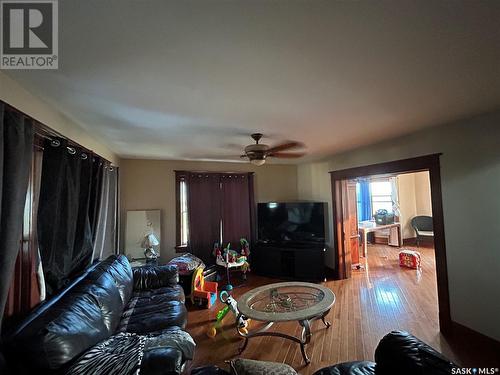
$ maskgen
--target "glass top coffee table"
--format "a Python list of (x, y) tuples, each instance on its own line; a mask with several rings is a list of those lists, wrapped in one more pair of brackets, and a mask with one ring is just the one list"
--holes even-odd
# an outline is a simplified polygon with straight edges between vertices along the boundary
[[(256, 288), (244, 294), (239, 300), (237, 306), (241, 316), (266, 323), (262, 328), (247, 333), (243, 330), (237, 331), (246, 340), (240, 348), (240, 354), (245, 349), (250, 338), (261, 336), (275, 336), (289, 339), (300, 344), (302, 355), (306, 363), (311, 363), (305, 351), (305, 346), (311, 341), (311, 335), (310, 325), (313, 320), (321, 319), (327, 328), (330, 327), (330, 323), (324, 320), (326, 316), (335, 302), (335, 295), (331, 290), (323, 286), (311, 283), (301, 282), (281, 282)], [(268, 330), (275, 322), (297, 321), (302, 328), (301, 338), (278, 332), (268, 332)]]

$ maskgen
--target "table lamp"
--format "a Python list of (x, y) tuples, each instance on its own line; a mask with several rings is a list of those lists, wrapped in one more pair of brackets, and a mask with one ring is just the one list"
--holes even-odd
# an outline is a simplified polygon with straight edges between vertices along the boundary
[(144, 252), (145, 256), (147, 260), (155, 260), (157, 259), (159, 254), (158, 253), (154, 248), (154, 246), (158, 246), (159, 245), (159, 241), (153, 232), (145, 235), (141, 243), (141, 247), (145, 249)]

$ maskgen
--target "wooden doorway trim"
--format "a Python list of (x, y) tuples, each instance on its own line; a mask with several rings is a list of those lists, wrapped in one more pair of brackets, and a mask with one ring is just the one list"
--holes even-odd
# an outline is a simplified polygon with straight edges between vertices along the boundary
[(340, 186), (343, 180), (353, 179), (361, 177), (384, 174), (410, 173), (428, 170), (430, 179), (435, 251), (439, 318), (440, 330), (444, 333), (450, 333), (452, 326), (450, 311), (448, 279), (444, 227), (444, 219), (442, 201), (440, 166), (440, 154), (432, 154), (418, 157), (339, 170), (330, 172), (332, 184), (333, 220), (333, 240), (336, 256), (336, 276), (343, 279), (342, 270), (339, 266), (343, 266), (341, 261), (339, 265), (339, 258), (343, 259), (341, 246), (343, 239), (343, 235), (340, 230), (337, 213), (342, 211), (342, 202), (336, 191), (336, 186)]
[(346, 224), (345, 207), (347, 200), (346, 192), (347, 180), (339, 180), (333, 181), (332, 179), (333, 206), (334, 224), (334, 237), (336, 252), (335, 263), (334, 278), (338, 280), (350, 278), (351, 276), (351, 269), (352, 263), (351, 256), (346, 245), (346, 237), (344, 228)]

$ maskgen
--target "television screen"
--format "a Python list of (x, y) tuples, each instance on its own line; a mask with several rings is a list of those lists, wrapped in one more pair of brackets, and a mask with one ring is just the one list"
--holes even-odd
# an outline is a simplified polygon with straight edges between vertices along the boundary
[(279, 203), (272, 202), (268, 203), (258, 203), (258, 238), (260, 241), (284, 243), (285, 242), (325, 242), (325, 203), (309, 202)]

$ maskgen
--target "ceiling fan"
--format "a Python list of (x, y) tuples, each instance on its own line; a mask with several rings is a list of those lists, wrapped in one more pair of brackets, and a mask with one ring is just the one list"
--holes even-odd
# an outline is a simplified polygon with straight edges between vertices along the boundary
[(286, 141), (273, 147), (267, 146), (269, 145), (259, 143), (260, 139), (264, 136), (260, 133), (255, 133), (250, 136), (255, 140), (255, 144), (252, 144), (245, 147), (244, 153), (240, 158), (248, 158), (251, 163), (258, 166), (263, 165), (265, 162), (267, 157), (286, 158), (300, 158), (306, 154), (302, 152), (295, 153), (285, 152), (282, 151), (304, 147), (303, 143), (295, 141)]

